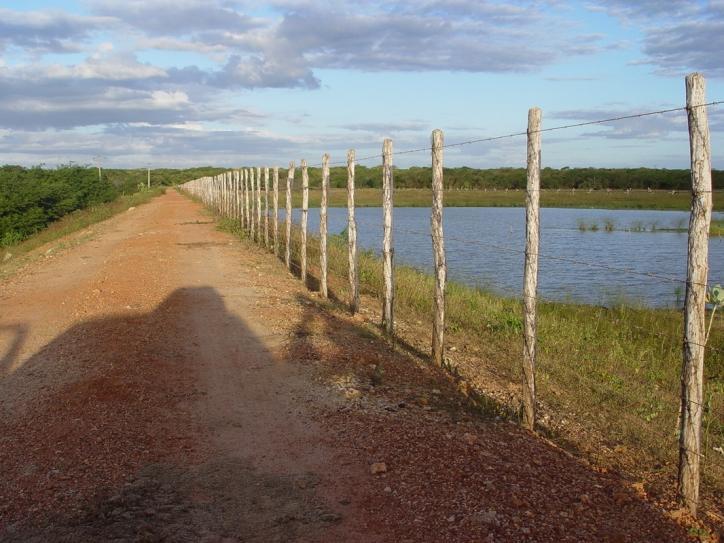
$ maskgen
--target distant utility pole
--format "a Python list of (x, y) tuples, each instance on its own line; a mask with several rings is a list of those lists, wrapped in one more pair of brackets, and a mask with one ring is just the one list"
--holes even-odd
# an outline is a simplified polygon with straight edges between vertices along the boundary
[(100, 182), (102, 182), (102, 173), (101, 160), (105, 157), (99, 156), (101, 155), (97, 155), (93, 158), (96, 163), (98, 169), (99, 181)]
[(147, 172), (147, 188), (150, 189), (151, 183), (151, 170), (149, 165)]

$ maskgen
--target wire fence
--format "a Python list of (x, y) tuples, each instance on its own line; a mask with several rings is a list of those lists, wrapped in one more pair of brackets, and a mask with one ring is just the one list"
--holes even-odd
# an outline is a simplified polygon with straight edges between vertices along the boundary
[[(443, 236), (445, 241), (455, 242), (455, 251), (466, 252), (473, 256), (480, 251), (512, 254), (525, 259), (527, 264), (532, 258), (536, 263), (536, 277), (538, 260), (555, 262), (578, 269), (592, 270), (594, 272), (605, 272), (644, 281), (680, 285), (686, 288), (688, 297), (690, 292), (704, 292), (712, 286), (713, 280), (705, 275), (701, 281), (691, 277), (679, 277), (654, 270), (650, 271), (606, 263), (602, 260), (592, 260), (563, 256), (536, 249), (510, 246), (488, 240), (483, 240), (447, 233)], [(213, 178), (196, 180), (187, 185), (186, 189), (202, 198), (205, 202), (225, 214), (240, 220), (246, 229), (254, 233), (254, 221), (257, 220), (255, 236), (261, 240), (261, 186), (260, 169), (257, 168), (256, 190), (254, 183), (254, 168), (240, 170), (236, 173)], [(635, 331), (647, 337), (660, 339), (664, 350), (670, 357), (673, 346), (678, 345), (685, 353), (684, 365), (692, 363), (688, 358), (691, 348), (700, 349), (702, 358), (705, 350), (718, 358), (720, 366), (724, 349), (703, 340), (708, 336), (690, 336), (687, 328), (679, 323), (667, 322), (668, 332), (654, 328), (664, 322), (652, 313), (650, 326), (645, 326), (630, 321), (619, 328), (610, 348), (621, 349), (621, 356), (627, 356), (626, 351), (638, 348), (633, 339), (628, 337), (629, 344), (625, 343), (626, 335)], [(428, 152), (432, 153), (434, 162), (435, 152), (445, 149), (524, 136), (528, 137), (530, 146), (531, 137), (535, 134), (567, 130), (594, 125), (625, 121), (683, 111), (688, 113), (690, 122), (709, 107), (714, 107), (723, 104), (723, 99), (709, 102), (672, 108), (611, 117), (544, 128), (535, 128), (516, 132), (494, 136), (474, 138), (464, 141), (445, 144), (437, 147), (428, 146), (397, 151), (394, 156)], [(715, 439), (724, 439), (724, 423), (716, 416), (724, 414), (724, 399), (721, 391), (716, 392), (716, 386), (713, 395), (705, 402), (701, 387), (698, 393), (693, 389), (682, 388), (684, 395), (681, 400), (682, 409), (678, 416), (690, 417), (689, 412), (693, 409), (699, 411), (699, 416), (705, 411), (707, 425), (714, 425), (713, 431), (707, 426), (704, 434), (706, 439), (713, 435)], [(617, 382), (610, 383), (602, 382), (597, 372), (603, 371), (615, 373), (617, 369), (607, 353), (600, 353), (601, 358), (606, 357), (606, 363), (610, 365), (600, 369), (589, 363), (587, 367), (591, 374), (580, 373), (577, 378), (586, 380), (587, 386), (604, 391), (600, 393), (603, 399), (607, 393), (612, 398), (626, 398), (628, 403), (636, 403), (636, 399), (615, 388), (628, 385)], [(385, 182), (393, 182), (390, 173), (391, 157), (377, 154), (337, 162), (324, 161), (308, 167), (323, 167), (322, 191), (326, 191), (329, 183), (329, 166), (359, 164), (373, 160), (382, 160), (383, 176), (389, 176), (389, 181), (385, 177)], [(719, 469), (724, 468), (724, 464), (716, 456), (715, 445), (707, 442), (703, 453), (700, 445), (682, 439), (678, 446), (678, 451), (692, 464), (692, 457), (699, 459), (707, 458), (707, 464), (715, 466)], [(529, 333), (529, 306), (525, 301), (533, 301), (551, 305), (552, 301), (545, 299), (534, 289), (532, 295), (525, 292), (509, 292), (510, 297), (523, 303), (525, 307), (523, 323), (519, 329), (528, 349)], [(299, 244), (299, 251), (296, 255), (304, 278), (307, 267), (307, 243), (312, 239), (307, 236), (308, 204), (305, 203), (302, 212), (302, 224), (295, 226), (294, 230), (303, 232), (301, 238), (289, 241)], [(661, 361), (653, 359), (656, 355), (654, 351), (646, 352), (651, 346), (644, 345), (634, 355), (638, 357), (646, 357), (650, 368), (659, 369), (669, 380), (666, 385), (671, 385), (670, 371), (662, 367)], [(692, 186), (692, 206), (698, 205), (697, 200), (702, 199), (710, 201), (713, 190), (710, 185), (698, 184), (694, 178)], [(431, 237), (431, 231), (425, 229), (402, 227), (396, 225), (392, 231), (422, 238)], [(358, 217), (348, 225), (355, 228), (360, 227), (382, 229), (382, 222), (366, 221)], [(564, 351), (581, 348), (591, 356), (595, 356), (588, 345), (577, 345), (559, 345), (553, 351), (565, 355)], [(698, 498), (698, 471), (695, 496), (688, 492), (684, 492), (683, 498), (686, 504), (695, 511)], [(323, 274), (326, 282), (327, 253), (326, 241), (320, 253), (318, 266), (324, 268)], [(662, 398), (670, 399), (670, 395), (661, 393), (659, 398), (655, 391), (648, 391), (645, 400), (651, 402), (663, 401)], [(651, 436), (644, 438), (638, 437), (645, 441), (655, 435), (661, 437), (660, 428), (642, 428), (641, 432), (651, 432)], [(579, 319), (578, 325), (585, 328), (587, 333), (592, 329), (583, 317), (576, 316), (570, 320)], [(538, 187), (529, 185), (527, 192), (529, 202), (531, 197), (542, 190)], [(604, 313), (598, 312), (596, 318), (607, 326), (612, 326), (611, 320), (603, 321), (607, 318)], [(634, 423), (630, 413), (621, 412), (620, 407), (618, 412), (627, 423)], [(305, 202), (308, 202), (308, 181), (305, 180), (303, 189)], [(688, 419), (680, 426), (687, 433), (690, 423)], [(657, 388), (656, 379), (642, 380)], [(715, 376), (709, 379), (724, 384), (721, 376)], [(386, 284), (394, 279), (386, 276), (380, 279)], [(721, 485), (724, 478), (719, 474), (715, 484)], [(571, 341), (571, 337), (560, 338), (559, 343)], [(390, 202), (383, 202), (384, 207), (393, 205), (390, 191)], [(547, 360), (546, 367), (555, 369), (550, 360)], [(325, 222), (322, 235), (325, 240), (327, 227)], [(252, 212), (249, 216), (249, 202), (251, 198)], [(255, 217), (253, 209), (256, 204), (258, 213)], [(570, 368), (565, 370), (575, 374), (575, 369)], [(250, 181), (251, 193), (247, 185), (247, 177)], [(265, 194), (268, 194), (268, 184), (265, 183)], [(280, 240), (279, 243), (286, 245), (288, 240)], [(306, 168), (303, 168), (303, 177), (307, 175)], [(641, 360), (632, 361), (644, 366)], [(609, 413), (616, 413), (616, 408), (612, 408)], [(602, 337), (595, 336), (596, 341), (600, 341)], [(624, 368), (623, 374), (628, 373), (628, 368)], [(692, 154), (696, 147), (692, 142)], [(266, 209), (264, 213), (268, 216), (270, 210)], [(354, 291), (354, 286), (350, 285), (350, 292)], [(670, 405), (666, 413), (672, 413)], [(644, 405), (646, 401), (642, 400), (638, 404)], [(692, 211), (692, 221), (694, 221), (694, 211)], [(327, 292), (325, 284), (322, 292)], [(386, 305), (391, 300), (383, 300)], [(531, 168), (529, 163), (529, 182)], [(392, 227), (387, 224), (383, 229)], [(572, 363), (570, 357), (566, 363)], [(390, 258), (387, 254), (382, 258)], [(690, 241), (689, 252), (692, 250)], [(570, 399), (575, 396), (565, 396)], [(326, 208), (324, 214), (326, 222)], [(583, 403), (590, 407), (590, 403)]]
[[(480, 143), (484, 143), (525, 136), (531, 133), (544, 133), (609, 123), (654, 116), (675, 112), (688, 111), (692, 108), (696, 109), (716, 106), (724, 104), (724, 100), (716, 100), (702, 104), (649, 111), (594, 120), (567, 124), (544, 128), (530, 132), (526, 131), (521, 131), (493, 136), (476, 138), (464, 141), (445, 144), (441, 145), (443, 149), (459, 147)], [(396, 156), (433, 151), (431, 146), (395, 151)], [(381, 154), (375, 154), (356, 158), (354, 162), (358, 164), (372, 160), (381, 160)], [(329, 162), (329, 165), (347, 165), (348, 161)], [(314, 168), (322, 167), (322, 162), (308, 166)]]

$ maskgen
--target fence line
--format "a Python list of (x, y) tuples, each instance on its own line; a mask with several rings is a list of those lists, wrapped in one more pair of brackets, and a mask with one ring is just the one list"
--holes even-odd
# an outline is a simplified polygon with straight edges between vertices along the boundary
[[(715, 100), (710, 102), (665, 109), (650, 111), (595, 120), (556, 126), (543, 129), (533, 133), (542, 132), (549, 132), (602, 124), (670, 113), (680, 111), (687, 111), (700, 108), (716, 106), (724, 104), (724, 100)], [(527, 136), (529, 131), (521, 131), (496, 136), (484, 137), (458, 142), (450, 143), (443, 146), (443, 148), (448, 148), (464, 146), (478, 143), (482, 143), (517, 137)], [(432, 151), (432, 147), (422, 147), (405, 150), (397, 151), (395, 155), (404, 155)], [(356, 163), (382, 158), (377, 154), (362, 157), (356, 160)], [(330, 165), (342, 165), (346, 163), (340, 161), (335, 162), (330, 162)], [(312, 167), (321, 167), (321, 163), (309, 166)]]
[[(446, 268), (442, 225), (443, 193), (443, 149), (526, 135), (528, 152), (526, 203), (526, 244), (523, 250), (451, 236), (447, 239), (525, 255), (523, 296), (524, 311), (523, 334), (524, 346), (521, 367), (523, 379), (523, 425), (533, 431), (536, 420), (535, 412), (536, 400), (535, 377), (537, 331), (536, 315), (538, 259), (544, 259), (686, 285), (683, 344), (678, 491), (681, 499), (692, 514), (696, 514), (699, 498), (703, 393), (703, 366), (705, 350), (720, 351), (706, 346), (705, 299), (708, 282), (708, 235), (712, 204), (711, 165), (706, 107), (720, 105), (723, 101), (705, 102), (704, 79), (699, 73), (686, 77), (687, 91), (686, 106), (543, 128), (540, 124), (541, 112), (536, 108), (530, 110), (527, 131), (444, 144), (442, 131), (434, 131), (430, 147), (398, 151), (396, 155), (431, 151), (433, 195), (430, 233), (412, 232), (421, 235), (432, 235), (436, 283), (432, 301), (435, 309), (433, 317), (432, 356), (436, 362), (443, 364)], [(692, 208), (689, 226), (689, 247), (686, 279), (540, 253), (538, 245), (541, 144), (540, 139), (542, 133), (676, 112), (687, 111), (688, 117), (692, 179)], [(354, 214), (354, 165), (372, 159), (380, 160), (380, 154), (359, 158), (350, 150), (346, 162), (330, 162), (326, 153), (322, 162), (322, 209), (320, 215), (320, 241), (321, 295), (327, 297), (327, 193), (330, 164), (346, 164), (348, 171), (348, 231), (350, 235), (348, 250), (351, 309), (354, 313), (359, 305), (359, 294), (356, 249), (356, 229), (358, 222)], [(392, 141), (386, 138), (382, 148), (383, 225), (382, 258), (384, 287), (382, 293), (382, 328), (393, 337), (395, 301), (393, 223), (394, 201), (394, 181)], [(184, 189), (201, 198), (205, 204), (226, 215), (239, 207), (239, 199), (245, 203), (247, 223), (249, 218), (249, 203), (245, 182), (243, 195), (229, 183), (232, 174), (190, 181)], [(261, 170), (257, 166), (257, 175), (250, 169), (253, 208), (249, 224), (244, 225), (252, 240), (268, 248), (268, 167), (265, 171), (264, 234), (261, 230)], [(307, 230), (309, 206), (309, 182), (307, 161), (302, 159), (302, 204), (300, 254), (300, 273), (303, 283), (307, 282)], [(291, 162), (287, 180), (286, 205), (286, 266), (291, 269), (291, 187), (295, 167)], [(245, 208), (241, 205), (242, 222)]]

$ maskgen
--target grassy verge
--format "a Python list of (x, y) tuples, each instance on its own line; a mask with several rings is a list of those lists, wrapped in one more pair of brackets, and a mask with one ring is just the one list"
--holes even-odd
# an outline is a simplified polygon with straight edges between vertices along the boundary
[(19, 243), (3, 248), (2, 253), (5, 261), (18, 257), (48, 243), (83, 229), (91, 225), (105, 220), (132, 207), (140, 205), (165, 192), (165, 188), (157, 187), (147, 191), (143, 191), (128, 195), (123, 195), (110, 202), (93, 206), (82, 210), (75, 211), (63, 217), (38, 233)]
[[(590, 231), (594, 232), (598, 231), (613, 232), (619, 231), (637, 233), (641, 232), (646, 233), (664, 233), (668, 232), (681, 233), (688, 233), (688, 221), (684, 219), (680, 220), (678, 224), (672, 227), (660, 226), (658, 221), (647, 222), (639, 221), (635, 221), (629, 224), (617, 224), (613, 218), (604, 218), (602, 221), (578, 219), (577, 224), (577, 228), (581, 231)], [(710, 226), (710, 236), (717, 237), (724, 235), (724, 221), (712, 220)]]
[[(677, 458), (677, 424), (681, 352), (682, 320), (680, 312), (623, 306), (608, 308), (562, 303), (539, 304), (539, 357), (537, 376), (541, 430), (560, 443), (572, 447), (602, 466), (629, 471), (653, 486), (660, 485), (668, 493), (673, 487)], [(519, 404), (520, 365), (522, 349), (522, 309), (520, 301), (452, 282), (447, 287), (447, 342), (456, 349), (448, 352), (450, 371), (466, 384), (468, 392), (485, 412), (516, 418)], [(704, 458), (703, 467), (705, 493), (712, 495), (724, 489), (724, 423), (724, 320), (718, 313), (709, 339), (705, 373), (706, 380), (703, 431)], [(396, 291), (396, 316), (400, 338), (425, 353), (429, 350), (433, 277), (403, 265), (395, 269)], [(348, 298), (346, 240), (332, 236), (329, 245), (330, 287), (340, 301)], [(367, 307), (379, 307), (375, 299), (382, 290), (381, 261), (372, 253), (362, 252), (359, 259), (361, 288)], [(315, 273), (318, 260), (318, 243), (311, 237), (308, 249), (311, 274)], [(295, 262), (298, 258), (298, 232), (294, 232), (292, 253)], [(243, 236), (233, 221), (222, 221), (222, 226)]]
[[(690, 209), (690, 194), (683, 192), (672, 193), (665, 191), (633, 191), (629, 194), (624, 191), (594, 191), (590, 193), (579, 190), (574, 193), (569, 190), (556, 191), (548, 190), (541, 194), (541, 205), (547, 207), (617, 209), (686, 210)], [(525, 192), (521, 190), (499, 191), (470, 189), (472, 190), (447, 190), (445, 194), (445, 206), (450, 207), (521, 207), (525, 205)], [(399, 207), (429, 207), (431, 203), (431, 193), (430, 189), (400, 188), (395, 190), (395, 205)], [(374, 207), (381, 206), (382, 197), (380, 188), (362, 188), (355, 191), (357, 207)], [(330, 189), (330, 207), (345, 207), (347, 202), (346, 189)], [(321, 196), (319, 189), (311, 189), (310, 194), (310, 207), (319, 207)], [(295, 190), (293, 194), (294, 207), (301, 207), (301, 191)], [(720, 198), (714, 197), (715, 210), (721, 210)]]
[(715, 236), (724, 236), (724, 221), (713, 220), (710, 227), (710, 235)]

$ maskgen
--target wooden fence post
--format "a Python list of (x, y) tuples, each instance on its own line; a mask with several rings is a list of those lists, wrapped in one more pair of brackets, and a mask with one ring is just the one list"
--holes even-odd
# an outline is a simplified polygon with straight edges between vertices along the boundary
[(235, 220), (239, 218), (239, 210), (238, 203), (239, 205), (238, 180), (238, 170), (232, 170), (232, 185), (233, 195), (232, 199), (233, 205), (233, 211), (232, 216)]
[(328, 265), (327, 258), (327, 249), (328, 219), (327, 214), (328, 198), (329, 176), (329, 154), (324, 153), (322, 160), (322, 179), (320, 213), (320, 292), (323, 299), (328, 298), (327, 272)]
[(232, 172), (228, 171), (226, 174), (225, 179), (226, 207), (226, 214), (227, 218), (231, 217), (232, 205)]
[(246, 168), (242, 168), (241, 172), (239, 172), (241, 175), (241, 226), (245, 231), (247, 227), (246, 219), (248, 215), (246, 211), (246, 207), (247, 205), (249, 188), (247, 184), (246, 175)]
[(712, 208), (711, 158), (709, 126), (706, 107), (701, 106), (705, 103), (705, 81), (702, 74), (694, 73), (686, 76), (686, 98), (688, 118), (692, 188), (692, 200), (688, 236), (687, 278), (684, 311), (684, 339), (681, 384), (681, 406), (679, 448), (678, 490), (681, 500), (695, 517), (697, 510), (699, 498), (701, 443), (701, 423), (704, 400), (703, 391), (703, 376), (706, 335), (706, 300), (708, 273), (708, 239)]
[(306, 285), (307, 273), (307, 234), (308, 212), (308, 206), (309, 184), (307, 167), (307, 163), (304, 159), (301, 161), (302, 177), (302, 204), (301, 227), (300, 265), (300, 274), (302, 282)]
[(443, 133), (440, 129), (432, 131), (432, 196), (431, 223), (431, 232), (433, 248), (435, 287), (433, 302), (434, 309), (432, 341), (432, 354), (433, 362), (439, 365), (443, 365), (444, 359), (445, 298), (445, 289), (447, 272), (443, 230), (443, 197), (444, 193), (443, 166)]
[(223, 217), (227, 216), (227, 190), (228, 176), (228, 172), (221, 173), (220, 182), (220, 215)]
[(522, 393), (523, 401), (522, 424), (532, 432), (535, 428), (535, 406), (536, 400), (535, 377), (536, 355), (536, 304), (538, 273), (539, 234), (539, 211), (541, 152), (541, 135), (540, 131), (542, 114), (540, 108), (531, 108), (528, 113), (527, 146), (527, 184), (526, 207), (526, 240), (524, 274), (524, 289), (523, 296), (524, 318), (523, 389)]
[(256, 194), (255, 181), (255, 174), (253, 166), (250, 170), (250, 182), (251, 212), (251, 216), (250, 237), (252, 241), (255, 239), (256, 216), (255, 209)]
[(295, 171), (295, 165), (294, 161), (290, 161), (288, 171), (286, 187), (286, 201), (285, 232), (286, 236), (285, 253), (285, 263), (288, 269), (291, 271), (291, 236), (292, 214), (292, 188)]
[(265, 166), (264, 171), (264, 242), (265, 248), (269, 248), (269, 168)]
[(236, 213), (239, 224), (241, 227), (242, 207), (242, 201), (241, 178), (241, 171), (239, 168), (236, 172), (236, 182), (237, 204), (237, 213)]
[(359, 293), (358, 261), (357, 252), (357, 234), (355, 214), (355, 151), (351, 148), (347, 154), (347, 170), (348, 176), (347, 187), (348, 227), (348, 251), (350, 294), (350, 310), (353, 316), (358, 311), (360, 302)]
[(274, 166), (273, 171), (273, 247), (274, 255), (278, 257), (279, 256), (278, 229), (278, 202), (279, 168)]
[(392, 335), (394, 331), (394, 271), (393, 226), (393, 196), (392, 139), (385, 139), (383, 143), (383, 165), (382, 169), (383, 179), (383, 273), (384, 280), (382, 324), (387, 334)]
[(257, 238), (257, 243), (261, 244), (262, 240), (263, 233), (262, 228), (262, 219), (261, 192), (262, 188), (261, 167), (257, 167), (256, 172), (257, 183), (256, 202)]

